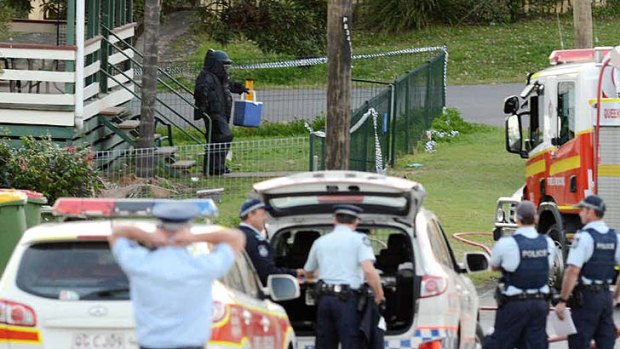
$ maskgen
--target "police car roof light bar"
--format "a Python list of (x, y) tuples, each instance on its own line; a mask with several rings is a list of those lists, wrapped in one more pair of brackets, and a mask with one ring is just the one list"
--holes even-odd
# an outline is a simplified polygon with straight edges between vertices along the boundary
[[(59, 198), (55, 203), (52, 210), (53, 214), (57, 216), (86, 218), (91, 217), (104, 217), (108, 218), (121, 217), (152, 217), (152, 209), (155, 204), (167, 202), (175, 202), (174, 200), (166, 199), (119, 199), (97, 198)], [(217, 215), (218, 210), (212, 199), (190, 199), (182, 201), (192, 203), (198, 206), (201, 217), (209, 217)]]

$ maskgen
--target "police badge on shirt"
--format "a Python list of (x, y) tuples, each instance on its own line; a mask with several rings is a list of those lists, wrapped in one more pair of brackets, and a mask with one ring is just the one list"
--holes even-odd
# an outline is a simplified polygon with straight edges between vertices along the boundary
[(261, 244), (259, 245), (258, 246), (258, 251), (260, 256), (263, 257), (267, 257), (269, 255), (269, 251), (266, 245)]

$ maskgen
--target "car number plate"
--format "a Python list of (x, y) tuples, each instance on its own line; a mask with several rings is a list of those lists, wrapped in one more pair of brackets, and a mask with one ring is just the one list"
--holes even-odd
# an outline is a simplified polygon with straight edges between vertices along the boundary
[(118, 333), (105, 333), (75, 333), (73, 337), (71, 349), (126, 349), (126, 339), (124, 334)]

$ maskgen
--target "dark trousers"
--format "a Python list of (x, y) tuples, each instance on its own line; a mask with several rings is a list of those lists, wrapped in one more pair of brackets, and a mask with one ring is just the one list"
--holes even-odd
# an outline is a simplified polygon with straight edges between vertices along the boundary
[(583, 307), (571, 309), (572, 319), (578, 332), (568, 337), (569, 349), (589, 349), (591, 341), (594, 340), (598, 349), (613, 349), (616, 338), (616, 330), (613, 318), (613, 304), (611, 292), (603, 291), (595, 292), (583, 290)]
[(508, 302), (498, 309), (496, 313), (495, 324), (495, 331), (484, 339), (483, 344), (483, 349), (545, 349), (549, 347), (546, 331), (546, 323), (549, 310), (547, 302), (543, 300), (533, 299), (531, 300), (517, 300)]
[(341, 343), (341, 349), (357, 349), (360, 347), (359, 316), (357, 310), (357, 297), (351, 296), (344, 300), (337, 296), (333, 295), (322, 295), (319, 300), (317, 313), (316, 330), (316, 337), (315, 348), (320, 349), (338, 349), (338, 343)]
[(211, 129), (209, 129), (208, 120), (204, 120), (207, 131), (205, 135), (208, 142), (209, 131), (211, 134), (211, 143), (206, 146), (203, 167), (203, 173), (206, 175), (219, 175), (225, 173), (226, 168), (225, 163), (227, 153), (230, 147), (230, 143), (233, 139), (233, 135), (226, 117), (215, 114), (211, 116)]

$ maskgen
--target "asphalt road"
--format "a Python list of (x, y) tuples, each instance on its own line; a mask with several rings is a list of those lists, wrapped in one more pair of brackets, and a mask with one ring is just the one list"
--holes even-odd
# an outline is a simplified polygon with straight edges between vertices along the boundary
[[(492, 84), (486, 85), (447, 86), (447, 106), (456, 108), (461, 111), (463, 117), (466, 121), (497, 126), (504, 126), (503, 101), (507, 96), (521, 93), (524, 84)], [(326, 93), (325, 89), (300, 88), (302, 89), (267, 90), (257, 91), (258, 100), (263, 102), (262, 116), (264, 121), (275, 122), (290, 121), (294, 119), (312, 119), (318, 115), (326, 113)], [(199, 127), (203, 127), (202, 121), (193, 122), (193, 110), (177, 96), (169, 93), (162, 93), (157, 96), (174, 110), (174, 112), (160, 106), (159, 110), (168, 117), (181, 125), (189, 126), (173, 114), (178, 113)], [(352, 104), (354, 108), (360, 105), (377, 93), (377, 87), (353, 87), (352, 94)], [(140, 110), (140, 104), (134, 101), (133, 106), (134, 115), (139, 114)], [(182, 93), (186, 99), (193, 102), (192, 94)]]
[(463, 117), (466, 121), (491, 125), (496, 126), (504, 126), (503, 102), (505, 98), (511, 95), (518, 95), (526, 85), (524, 84), (512, 83), (508, 84), (469, 85), (463, 86), (447, 86), (446, 106), (450, 107), (454, 107), (461, 111)]
[[(494, 323), (495, 312), (491, 311), (480, 311), (480, 321), (483, 331), (487, 333)], [(497, 306), (493, 297), (493, 289), (483, 289), (478, 291), (481, 306)], [(550, 344), (550, 349), (567, 349), (568, 347), (566, 340), (562, 342), (558, 342)], [(614, 320), (617, 326), (620, 325), (620, 308), (616, 308), (614, 312)], [(620, 340), (617, 340), (615, 347), (620, 349)]]

